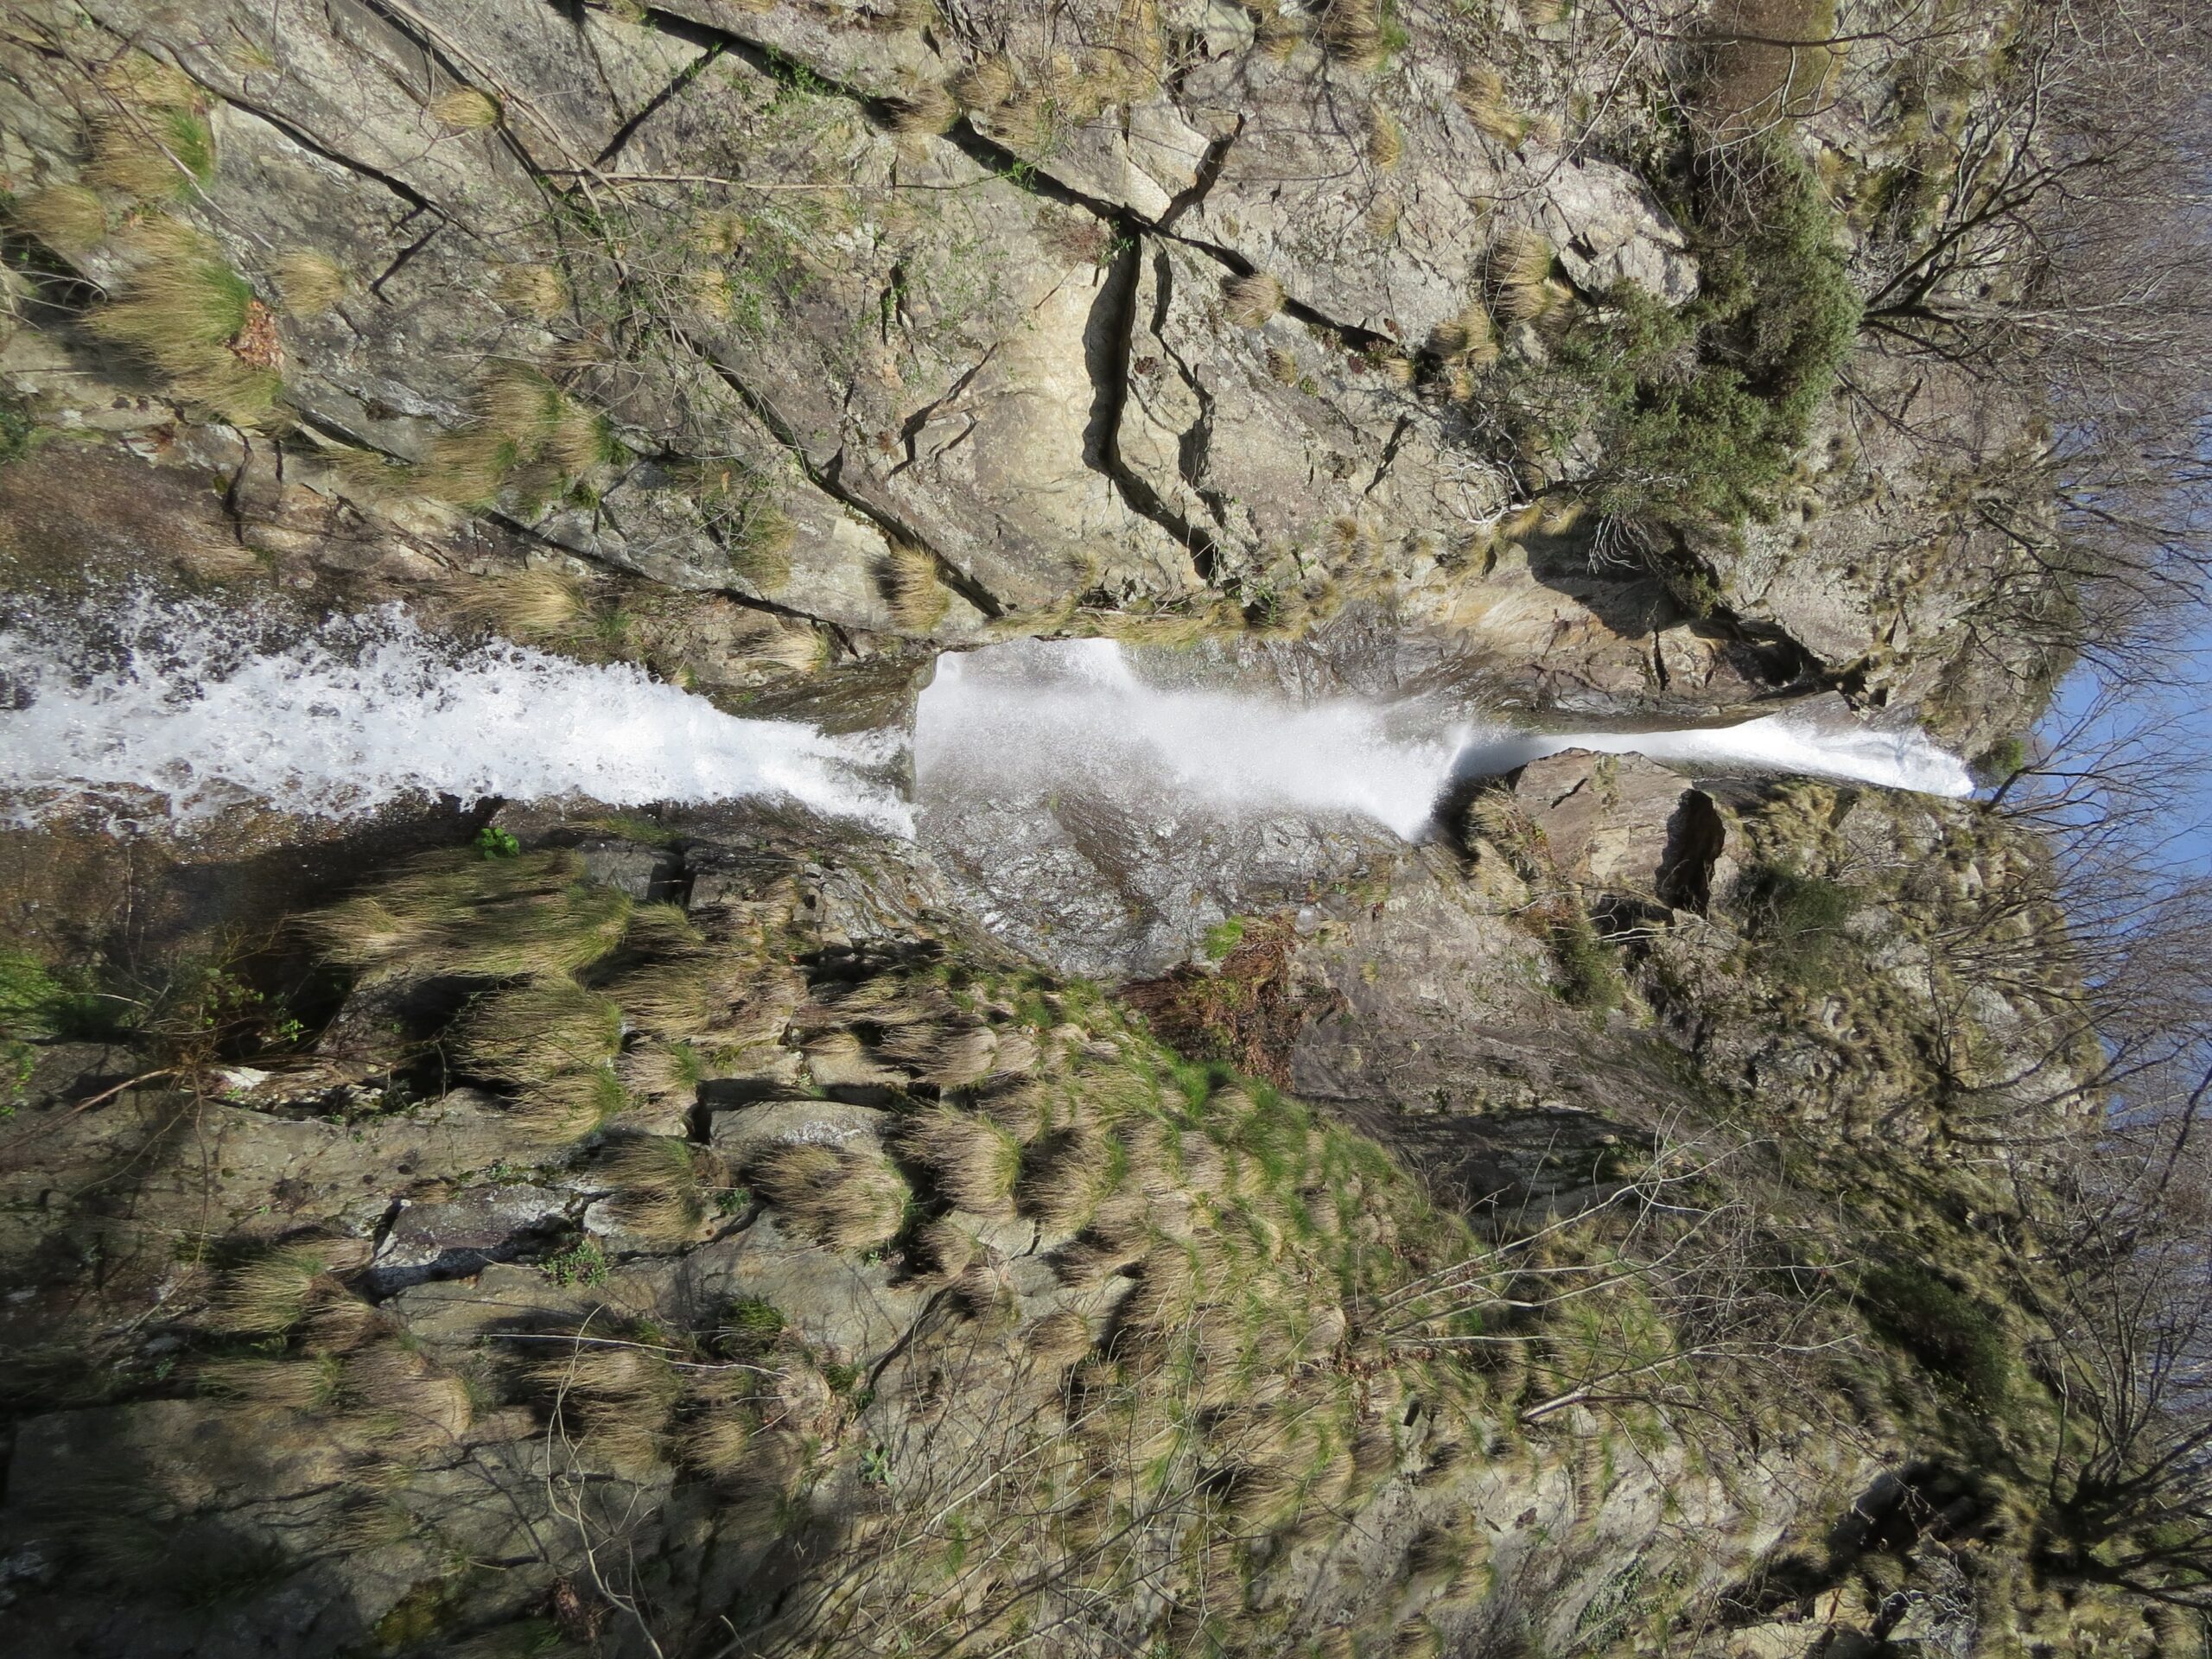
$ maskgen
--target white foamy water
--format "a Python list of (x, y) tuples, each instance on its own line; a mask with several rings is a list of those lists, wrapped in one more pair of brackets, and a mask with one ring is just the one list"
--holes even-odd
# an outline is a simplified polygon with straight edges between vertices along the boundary
[(1381, 824), (1407, 841), (1430, 828), (1434, 805), (1453, 780), (1501, 772), (1570, 748), (1645, 754), (1656, 760), (1703, 767), (1827, 777), (1950, 796), (1967, 795), (1973, 784), (1963, 765), (1916, 730), (1880, 731), (1841, 719), (1830, 725), (1782, 714), (1727, 728), (1653, 732), (1533, 733), (1475, 721), (1432, 704), (1387, 704), (1347, 697), (1299, 704), (1246, 693), (1150, 683), (1138, 676), (1113, 641), (1026, 642), (940, 661), (936, 680), (922, 697), (916, 728), (916, 779), (922, 801), (1032, 796), (1081, 798), (1143, 821), (1198, 811), (1230, 819), (1265, 815), (1349, 816)]
[(1022, 792), (1049, 791), (1162, 815), (1199, 804), (1227, 814), (1353, 815), (1382, 823), (1410, 840), (1426, 823), (1459, 745), (1449, 731), (1389, 733), (1388, 711), (1350, 698), (1300, 706), (1229, 691), (1156, 687), (1138, 679), (1113, 641), (1085, 640), (1042, 645), (1027, 642), (939, 659), (936, 678), (921, 697), (914, 737), (917, 785), (925, 799), (936, 789)]
[(119, 820), (153, 813), (188, 823), (249, 801), (300, 816), (350, 817), (410, 797), (585, 798), (613, 805), (715, 802), (750, 797), (787, 802), (895, 833), (912, 833), (908, 806), (866, 771), (896, 753), (897, 739), (833, 739), (803, 723), (737, 718), (629, 664), (587, 665), (506, 643), (461, 648), (425, 634), (397, 607), (332, 621), (303, 636), (203, 601), (156, 601), (140, 594), (94, 613), (0, 626), (0, 791), (17, 823), (89, 808)]

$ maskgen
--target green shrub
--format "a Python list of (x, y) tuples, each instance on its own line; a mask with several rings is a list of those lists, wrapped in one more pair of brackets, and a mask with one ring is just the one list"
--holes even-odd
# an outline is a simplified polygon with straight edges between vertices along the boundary
[(2002, 785), (2024, 769), (2028, 763), (2028, 752), (2024, 740), (2016, 734), (2001, 739), (1991, 746), (1974, 763), (1974, 770), (1977, 781), (1986, 787), (1994, 788)]
[(1763, 865), (1746, 873), (1745, 912), (1769, 970), (1809, 992), (1827, 989), (1835, 982), (1848, 950), (1848, 937), (1842, 930), (1860, 901), (1855, 890), (1824, 877), (1802, 874), (1779, 866)]
[(1621, 1006), (1627, 990), (1614, 951), (1599, 938), (1587, 916), (1577, 909), (1569, 919), (1553, 924), (1548, 941), (1561, 976), (1557, 990), (1562, 1000), (1575, 1007), (1600, 1013)]
[(518, 839), (508, 830), (495, 825), (486, 824), (479, 830), (474, 844), (480, 856), (486, 859), (508, 859), (518, 856), (521, 849)]
[(1863, 1278), (1857, 1298), (1878, 1330), (1974, 1403), (1990, 1408), (2000, 1407), (2011, 1395), (2012, 1366), (2004, 1331), (1987, 1310), (1987, 1301), (1955, 1289), (1931, 1271), (1915, 1263), (1873, 1268)]
[(1736, 523), (1768, 511), (1772, 491), (1785, 480), (1856, 334), (1861, 309), (1836, 240), (1837, 216), (1805, 161), (1777, 141), (1744, 167), (1740, 188), (1725, 188), (1709, 162), (1694, 182), (1700, 208), (1689, 216), (1704, 279), (1699, 296), (1675, 311), (1637, 285), (1624, 283), (1606, 296), (1605, 309), (1577, 317), (1557, 349), (1560, 365), (1580, 388), (1579, 400), (1554, 425), (1596, 430), (1605, 454), (1587, 490), (1599, 514), (1680, 522)]

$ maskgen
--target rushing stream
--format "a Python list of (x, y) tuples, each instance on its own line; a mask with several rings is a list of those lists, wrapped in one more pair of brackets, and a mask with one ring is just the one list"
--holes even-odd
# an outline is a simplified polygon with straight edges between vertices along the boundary
[(19, 823), (87, 807), (115, 819), (203, 820), (245, 800), (305, 817), (359, 817), (407, 797), (587, 798), (617, 806), (770, 797), (897, 834), (912, 832), (910, 808), (870, 772), (898, 751), (899, 738), (832, 739), (798, 722), (739, 719), (629, 664), (591, 665), (511, 644), (459, 647), (426, 634), (397, 608), (332, 621), (304, 637), (202, 601), (156, 601), (140, 595), (103, 613), (0, 629), (0, 786)]
[(1971, 790), (1966, 769), (1919, 733), (1783, 715), (1719, 728), (1538, 733), (1484, 717), (1461, 699), (1308, 695), (1294, 700), (1208, 652), (1131, 653), (1108, 641), (1018, 642), (943, 658), (915, 717), (913, 800), (886, 781), (908, 740), (902, 732), (835, 738), (798, 721), (740, 719), (627, 664), (588, 664), (509, 644), (461, 645), (426, 634), (395, 607), (301, 631), (207, 603), (138, 596), (117, 606), (0, 626), (0, 809), (21, 823), (88, 813), (112, 825), (200, 823), (247, 801), (301, 817), (360, 817), (407, 798), (584, 799), (618, 806), (757, 799), (785, 802), (920, 842), (985, 922), (1064, 966), (1102, 974), (1135, 970), (1179, 957), (1212, 920), (1353, 874), (1379, 854), (1430, 836), (1437, 803), (1457, 783), (1572, 747), (1635, 752), (1700, 771), (1811, 773), (1954, 796)]

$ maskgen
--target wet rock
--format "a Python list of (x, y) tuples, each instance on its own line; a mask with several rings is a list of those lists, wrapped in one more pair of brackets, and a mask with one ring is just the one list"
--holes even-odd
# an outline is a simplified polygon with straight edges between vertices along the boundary
[(792, 1142), (880, 1150), (893, 1121), (892, 1114), (877, 1109), (826, 1101), (809, 1100), (753, 1103), (715, 1113), (712, 1124), (712, 1145), (733, 1166), (741, 1170), (747, 1161), (772, 1145)]
[(586, 880), (620, 890), (639, 901), (667, 901), (677, 896), (682, 873), (682, 859), (673, 850), (627, 840), (600, 839), (582, 842), (577, 847)]
[(530, 1249), (562, 1227), (573, 1201), (567, 1195), (543, 1187), (518, 1183), (469, 1188), (447, 1199), (422, 1203), (402, 1201), (372, 1260), (372, 1275), (384, 1294), (426, 1279), (467, 1276), (492, 1262)]

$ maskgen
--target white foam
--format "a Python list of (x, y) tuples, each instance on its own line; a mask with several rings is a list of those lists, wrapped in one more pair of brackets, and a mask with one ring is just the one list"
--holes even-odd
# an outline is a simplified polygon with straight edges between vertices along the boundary
[(396, 607), (284, 639), (267, 619), (227, 612), (205, 601), (161, 601), (139, 596), (49, 624), (0, 626), (0, 675), (17, 707), (0, 710), (0, 784), (19, 823), (88, 805), (126, 817), (151, 798), (172, 821), (203, 820), (245, 800), (305, 817), (354, 817), (408, 797), (584, 798), (614, 805), (770, 798), (904, 835), (912, 830), (907, 805), (865, 771), (896, 753), (896, 738), (832, 739), (804, 723), (735, 718), (630, 664), (588, 665), (505, 643), (461, 649), (427, 635)]
[(1408, 840), (1421, 831), (1459, 743), (1451, 729), (1393, 734), (1388, 709), (1350, 698), (1298, 706), (1244, 694), (1152, 685), (1139, 678), (1113, 641), (1021, 642), (964, 656), (944, 656), (918, 709), (915, 740), (916, 784), (925, 802), (933, 792), (974, 791), (989, 795), (1055, 792), (1087, 797), (1148, 818), (1196, 804), (1233, 817), (1263, 814), (1351, 815), (1378, 822)]
[(1496, 774), (1570, 748), (1630, 753), (1688, 766), (1834, 778), (1958, 797), (1974, 787), (1964, 766), (1916, 730), (1878, 730), (1840, 717), (1829, 722), (1779, 715), (1725, 728), (1650, 732), (1534, 733), (1467, 719), (1435, 705), (1389, 704), (1346, 697), (1296, 704), (1265, 696), (1147, 683), (1113, 641), (1021, 642), (941, 659), (936, 680), (922, 696), (916, 728), (916, 785), (926, 808), (932, 798), (1081, 796), (1147, 822), (1196, 810), (1233, 819), (1268, 814), (1345, 815), (1374, 822), (1411, 841), (1430, 830), (1434, 806), (1453, 779)]

